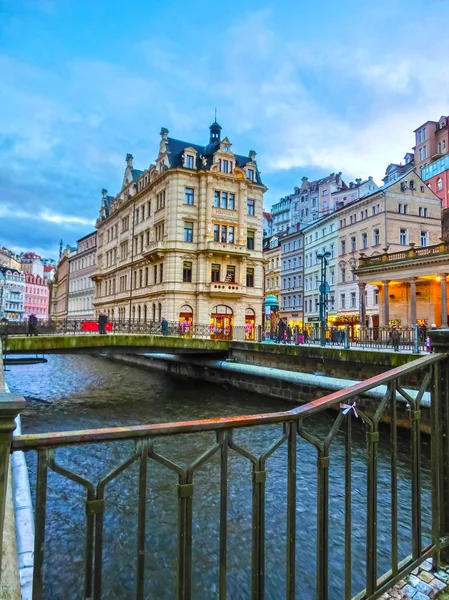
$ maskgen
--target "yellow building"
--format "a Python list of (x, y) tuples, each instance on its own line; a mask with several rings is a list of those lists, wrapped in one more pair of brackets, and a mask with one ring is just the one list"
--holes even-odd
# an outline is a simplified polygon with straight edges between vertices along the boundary
[(247, 337), (252, 337), (254, 327), (262, 323), (264, 261), (262, 247), (263, 195), (266, 189), (261, 180), (253, 151), (246, 157), (234, 153), (228, 137), (221, 139), (221, 127), (215, 121), (210, 128), (210, 139), (206, 146), (185, 142), (168, 137), (168, 129), (162, 128), (157, 161), (144, 171), (134, 169), (131, 155), (127, 155), (127, 164), (121, 192), (112, 199), (104, 189), (100, 217), (97, 221), (98, 236), (95, 311), (106, 311), (110, 318), (143, 322), (160, 322), (163, 317), (188, 331), (192, 324), (207, 324), (213, 337), (228, 335), (231, 327), (241, 326)]
[(263, 253), (265, 260), (265, 298), (269, 295), (274, 295), (280, 301), (281, 281), (281, 262), (280, 258), (281, 254), (281, 249), (279, 236), (274, 235), (265, 240)]

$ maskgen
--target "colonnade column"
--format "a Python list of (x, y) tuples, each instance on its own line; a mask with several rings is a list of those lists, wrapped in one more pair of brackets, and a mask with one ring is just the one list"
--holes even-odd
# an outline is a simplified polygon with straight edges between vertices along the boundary
[(416, 294), (416, 282), (417, 278), (412, 278), (409, 280), (410, 290), (410, 325), (412, 326), (416, 324), (417, 318)]
[(359, 320), (361, 328), (366, 326), (366, 299), (365, 295), (366, 283), (359, 282), (358, 287), (359, 285)]
[(384, 281), (383, 284), (383, 303), (384, 307), (383, 314), (383, 321), (382, 326), (387, 327), (389, 326), (389, 281)]
[(441, 327), (448, 327), (447, 310), (447, 274), (442, 274), (441, 277)]

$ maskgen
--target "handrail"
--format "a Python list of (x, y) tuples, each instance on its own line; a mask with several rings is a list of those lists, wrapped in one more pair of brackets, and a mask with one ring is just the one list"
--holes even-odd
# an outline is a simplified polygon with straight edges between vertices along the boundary
[(217, 418), (210, 419), (120, 427), (69, 431), (52, 433), (28, 434), (15, 437), (12, 444), (12, 451), (19, 450), (25, 451), (35, 449), (58, 446), (92, 443), (99, 443), (116, 440), (129, 440), (152, 436), (164, 436), (191, 433), (201, 431), (215, 431), (230, 428), (238, 428), (257, 425), (273, 424), (303, 418), (327, 409), (339, 402), (343, 402), (354, 396), (364, 393), (378, 386), (399, 378), (412, 372), (443, 360), (447, 358), (445, 354), (434, 354), (423, 357), (379, 375), (370, 378), (345, 389), (330, 394), (290, 410), (280, 412)]

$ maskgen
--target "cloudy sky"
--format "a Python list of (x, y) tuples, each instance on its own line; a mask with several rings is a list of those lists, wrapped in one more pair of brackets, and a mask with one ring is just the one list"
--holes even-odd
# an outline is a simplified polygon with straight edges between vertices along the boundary
[(55, 255), (61, 238), (69, 245), (90, 231), (97, 215), (103, 186), (112, 195), (120, 190), (127, 152), (133, 153), (135, 167), (145, 169), (157, 156), (160, 126), (168, 127), (171, 136), (199, 143), (207, 143), (209, 126), (217, 106), (219, 123), (239, 154), (255, 149), (262, 176), (269, 190), (266, 194), (266, 208), (297, 185), (303, 175), (314, 178), (342, 170), (345, 180), (372, 175), (379, 184), (388, 162), (399, 162), (413, 145), (413, 130), (429, 118), (435, 120), (449, 111), (449, 38), (443, 30), (449, 16), (449, 0), (378, 0), (369, 3), (358, 0), (264, 0), (248, 3), (133, 0), (0, 0), (0, 244), (15, 250), (35, 250), (46, 256)]

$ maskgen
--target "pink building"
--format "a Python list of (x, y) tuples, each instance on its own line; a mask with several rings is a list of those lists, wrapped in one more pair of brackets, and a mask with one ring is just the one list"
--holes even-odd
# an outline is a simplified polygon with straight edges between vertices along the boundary
[(46, 280), (38, 275), (34, 275), (31, 273), (25, 273), (25, 291), (24, 314), (24, 318), (27, 319), (32, 313), (40, 320), (47, 320), (49, 317), (49, 288)]

